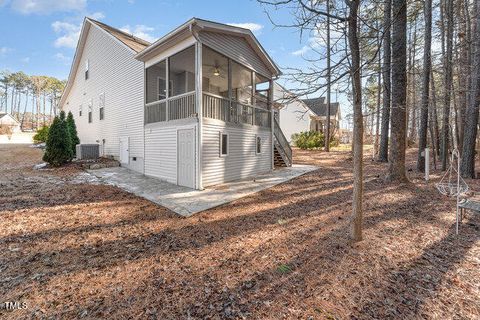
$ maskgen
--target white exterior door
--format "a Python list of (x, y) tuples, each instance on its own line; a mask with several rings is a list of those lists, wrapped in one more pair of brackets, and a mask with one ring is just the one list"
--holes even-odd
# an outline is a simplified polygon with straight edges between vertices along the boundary
[(178, 173), (177, 181), (178, 185), (195, 188), (195, 132), (194, 127), (190, 129), (182, 129), (178, 130), (177, 147), (177, 175)]
[(121, 164), (128, 164), (129, 162), (129, 137), (121, 137), (120, 140), (120, 160)]

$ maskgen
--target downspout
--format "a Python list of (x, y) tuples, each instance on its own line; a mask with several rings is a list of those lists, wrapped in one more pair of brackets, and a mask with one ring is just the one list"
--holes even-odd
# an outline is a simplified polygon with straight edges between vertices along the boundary
[(198, 36), (198, 32), (195, 28), (195, 23), (191, 23), (189, 27), (190, 32), (196, 40), (195, 49), (195, 67), (196, 72), (195, 91), (197, 111), (198, 124), (197, 129), (197, 189), (203, 190), (203, 180), (202, 163), (203, 165), (202, 150), (203, 143), (202, 134), (203, 118), (202, 95), (202, 43)]

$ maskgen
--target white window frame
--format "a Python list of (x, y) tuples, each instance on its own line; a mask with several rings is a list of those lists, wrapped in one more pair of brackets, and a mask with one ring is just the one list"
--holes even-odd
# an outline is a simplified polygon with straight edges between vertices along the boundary
[(93, 123), (93, 99), (91, 99), (88, 104), (88, 123)]
[(172, 80), (169, 80), (168, 86), (169, 87), (165, 89), (168, 91), (168, 95), (167, 92), (164, 98), (160, 99), (160, 96), (164, 96), (159, 93), (160, 86), (159, 88), (160, 80), (161, 79), (166, 82), (166, 81), (165, 77), (157, 76), (157, 101), (161, 101), (166, 99), (167, 98), (172, 96), (173, 90), (173, 84)]
[(81, 103), (79, 106), (79, 116), (80, 118), (83, 114), (83, 109), (82, 111), (83, 107)]
[(90, 76), (89, 73), (89, 59), (86, 59), (85, 62), (85, 80), (88, 80)]
[[(219, 157), (225, 157), (229, 155), (229, 146), (230, 148), (229, 134), (226, 132), (219, 131)], [(222, 153), (223, 141), (223, 136), (226, 136), (227, 142), (226, 154), (224, 154)]]
[[(105, 94), (104, 92), (99, 95), (99, 120), (104, 120), (105, 118)], [(102, 114), (103, 111), (103, 117), (101, 116)]]
[[(255, 150), (255, 154), (258, 155), (262, 154), (262, 138), (261, 136), (256, 134), (255, 137), (255, 145), (254, 143)], [(258, 152), (257, 142), (259, 138), (260, 140), (260, 152)]]

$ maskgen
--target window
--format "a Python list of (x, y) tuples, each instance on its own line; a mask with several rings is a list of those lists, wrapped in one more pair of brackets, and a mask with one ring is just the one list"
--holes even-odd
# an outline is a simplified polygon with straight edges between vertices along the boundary
[(167, 95), (166, 81), (165, 80), (167, 76), (166, 71), (166, 60), (163, 60), (158, 63), (146, 69), (146, 103), (149, 103), (165, 99)]
[(104, 115), (105, 99), (105, 95), (103, 92), (99, 97), (99, 119), (102, 120), (104, 119)]
[(88, 80), (89, 78), (89, 62), (88, 58), (85, 62), (85, 80)]
[(82, 115), (82, 105), (80, 105), (79, 108), (79, 117), (83, 116)]
[(228, 150), (229, 146), (228, 139), (228, 134), (220, 132), (220, 157), (229, 155), (228, 154)]
[[(158, 84), (157, 85), (157, 91), (158, 97), (157, 95), (158, 100), (162, 100), (167, 98), (166, 91), (166, 82), (165, 78), (159, 77), (157, 79)], [(172, 81), (169, 81), (168, 93), (168, 97), (172, 95), (172, 91), (173, 85)]]
[(257, 136), (255, 137), (256, 141), (255, 139), (256, 143), (255, 147), (256, 149), (256, 154), (260, 154), (261, 152), (261, 137), (259, 136)]
[(91, 100), (88, 105), (88, 122), (91, 123), (92, 121), (92, 112), (93, 104), (93, 100)]

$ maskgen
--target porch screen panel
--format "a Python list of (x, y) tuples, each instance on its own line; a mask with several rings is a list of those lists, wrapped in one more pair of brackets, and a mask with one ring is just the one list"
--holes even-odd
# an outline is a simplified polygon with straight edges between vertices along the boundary
[(269, 79), (259, 74), (255, 74), (254, 80), (255, 84), (255, 91), (254, 98), (255, 104), (256, 106), (264, 109), (268, 109), (268, 98), (270, 94), (270, 83)]
[(192, 46), (182, 51), (177, 53), (169, 58), (169, 83), (171, 87), (169, 89), (170, 97), (172, 97), (194, 91), (195, 89), (195, 48), (196, 47)]
[(153, 102), (161, 100), (166, 99), (166, 61), (164, 60), (146, 69), (146, 104)]
[(228, 59), (224, 56), (209, 48), (205, 46), (202, 46), (202, 66), (203, 82), (202, 80), (203, 89), (202, 87), (203, 92), (207, 92), (221, 97), (228, 98)]

